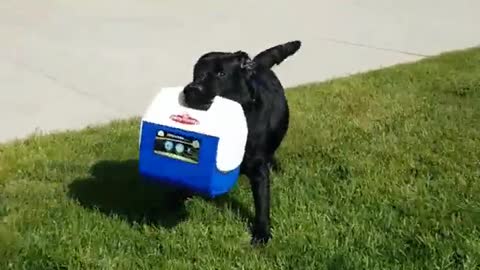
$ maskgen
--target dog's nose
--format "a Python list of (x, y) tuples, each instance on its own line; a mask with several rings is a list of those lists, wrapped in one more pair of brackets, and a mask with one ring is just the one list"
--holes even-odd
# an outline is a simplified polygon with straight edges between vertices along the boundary
[(202, 86), (194, 83), (190, 83), (184, 88), (183, 92), (185, 99), (186, 103), (189, 105), (193, 103), (198, 99), (201, 94), (203, 90)]
[(194, 83), (189, 83), (184, 89), (185, 96), (186, 95), (197, 95), (202, 92), (203, 92), (203, 87), (201, 85)]
[(201, 85), (195, 83), (191, 83), (185, 87), (183, 91), (184, 101), (185, 105), (192, 108), (202, 110), (207, 110), (211, 104), (212, 102), (212, 97), (208, 96), (205, 88)]
[(201, 92), (202, 90), (202, 86), (198, 84), (194, 83), (192, 83), (188, 84), (185, 88), (186, 90), (191, 91), (196, 91)]

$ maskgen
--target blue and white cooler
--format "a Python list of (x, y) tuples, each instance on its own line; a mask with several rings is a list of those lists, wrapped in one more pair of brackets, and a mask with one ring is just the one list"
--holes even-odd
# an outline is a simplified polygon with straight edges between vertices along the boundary
[(212, 197), (227, 193), (235, 184), (239, 176), (240, 167), (244, 154), (248, 131), (247, 125), (243, 110), (239, 103), (217, 96), (208, 110), (204, 111), (192, 109), (182, 105), (182, 93), (183, 87), (161, 88), (141, 120), (139, 144), (139, 167), (140, 173), (144, 178), (189, 189), (197, 193)]

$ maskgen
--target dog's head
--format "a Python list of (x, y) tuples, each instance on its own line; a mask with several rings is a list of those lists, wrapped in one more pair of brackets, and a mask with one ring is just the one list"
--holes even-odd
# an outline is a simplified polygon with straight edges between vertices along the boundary
[(210, 52), (200, 57), (194, 67), (193, 81), (184, 88), (183, 92), (185, 104), (190, 107), (204, 110), (208, 109), (216, 96), (221, 96), (232, 100), (244, 105), (255, 100), (255, 87), (249, 84), (253, 75), (260, 70), (270, 69), (275, 65), (279, 64), (299, 49), (301, 45), (301, 41), (292, 41), (272, 47), (261, 52), (251, 59), (247, 53), (242, 51), (238, 51), (233, 53), (225, 52)]
[(194, 67), (193, 76), (193, 81), (186, 86), (183, 91), (184, 99), (186, 105), (192, 108), (204, 110), (208, 109), (216, 96), (222, 96), (233, 100), (243, 104), (248, 96), (248, 90), (247, 81), (254, 69), (254, 65), (248, 54), (242, 51), (232, 53), (224, 52), (210, 52), (200, 57)]

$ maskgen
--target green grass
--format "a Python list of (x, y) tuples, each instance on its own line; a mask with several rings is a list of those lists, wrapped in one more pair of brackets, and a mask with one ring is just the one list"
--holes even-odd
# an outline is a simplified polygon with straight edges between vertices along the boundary
[(252, 248), (249, 244), (248, 222), (253, 210), (248, 181), (242, 177), (230, 195), (211, 201), (197, 197), (180, 204), (170, 190), (141, 184), (137, 176), (136, 165), (139, 121), (133, 119), (78, 131), (37, 137), (0, 146), (0, 269), (480, 269), (480, 48), (446, 54), (418, 62), (312, 85), (302, 86), (288, 93), (292, 113), (289, 133), (278, 155), (284, 170), (273, 175), (272, 206), (273, 240), (265, 248)]

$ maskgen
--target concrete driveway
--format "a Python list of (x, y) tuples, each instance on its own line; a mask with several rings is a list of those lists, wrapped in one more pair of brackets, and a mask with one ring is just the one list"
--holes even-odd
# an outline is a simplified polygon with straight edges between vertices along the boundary
[(0, 5), (0, 142), (21, 138), (37, 130), (46, 132), (69, 129), (75, 129), (116, 119), (142, 114), (158, 87), (185, 84), (191, 77), (191, 67), (199, 55), (211, 50), (245, 50), (252, 54), (273, 45), (295, 39), (303, 40), (303, 47), (298, 53), (276, 69), (286, 87), (303, 83), (322, 80), (418, 59), (444, 51), (480, 45), (480, 0), (344, 0), (340, 1), (312, 0), (289, 1), (285, 0), (242, 1), (220, 0), (96, 0), (72, 1), (50, 0), (1, 0)]

